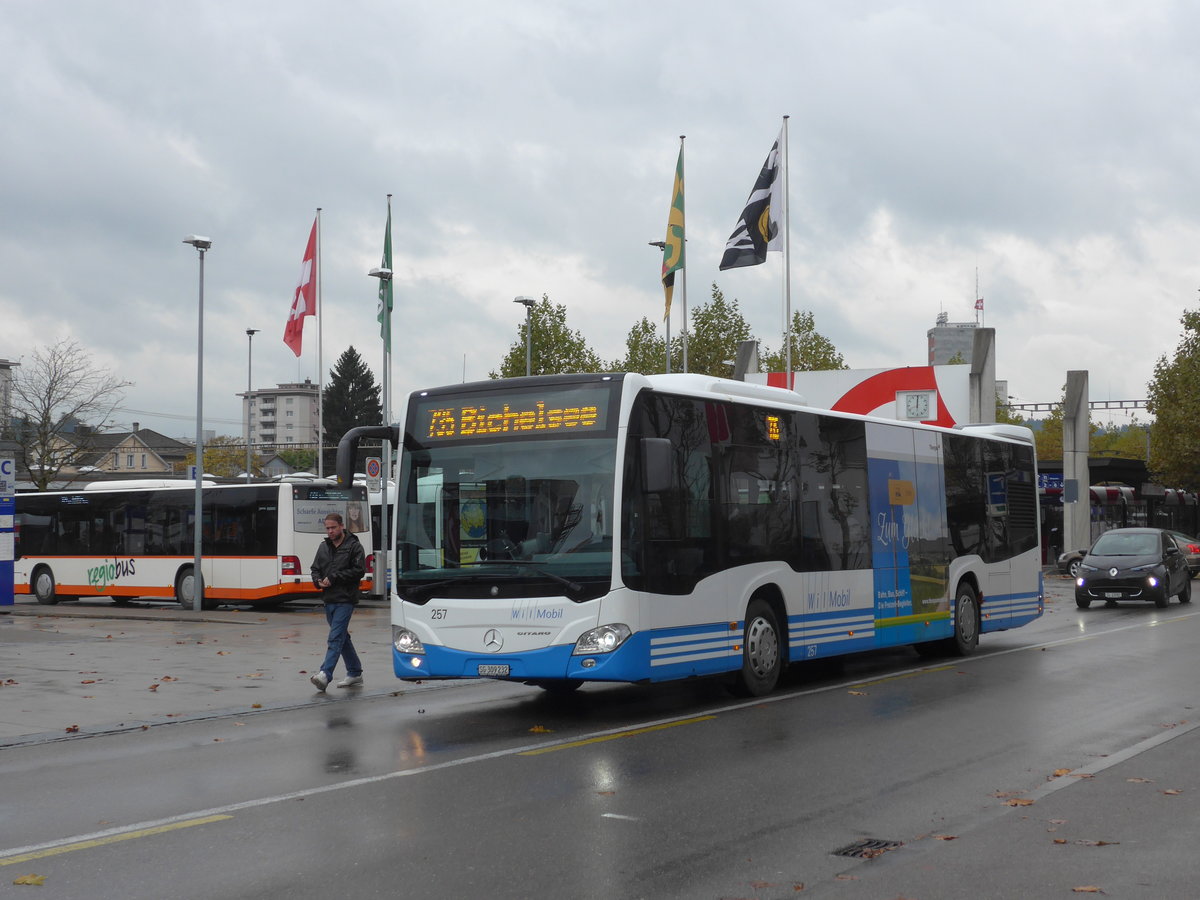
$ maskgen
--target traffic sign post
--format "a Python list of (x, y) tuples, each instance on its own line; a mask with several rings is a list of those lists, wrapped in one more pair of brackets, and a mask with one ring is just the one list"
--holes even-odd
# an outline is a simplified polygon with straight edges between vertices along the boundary
[(15, 601), (14, 595), (15, 509), (15, 467), (13, 459), (7, 450), (0, 449), (0, 606), (13, 606)]
[(367, 488), (369, 492), (380, 492), (382, 487), (382, 459), (378, 457), (368, 457), (366, 460), (366, 476)]

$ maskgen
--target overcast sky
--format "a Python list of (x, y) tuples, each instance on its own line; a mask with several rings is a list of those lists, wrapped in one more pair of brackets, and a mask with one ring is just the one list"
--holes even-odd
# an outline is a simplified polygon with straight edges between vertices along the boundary
[(780, 346), (782, 255), (761, 266), (718, 272), (719, 257), (784, 116), (789, 114), (793, 310), (809, 310), (852, 368), (926, 364), (926, 333), (942, 310), (954, 321), (972, 321), (977, 271), (987, 325), (997, 328), (997, 375), (1021, 401), (1058, 401), (1067, 369), (1089, 369), (1092, 399), (1143, 399), (1157, 357), (1175, 351), (1183, 310), (1197, 307), (1200, 265), (1200, 136), (1196, 99), (1200, 6), (1166, 2), (772, 2), (309, 2), (153, 3), (4, 0), (0, 31), (0, 357), (17, 360), (38, 346), (71, 336), (132, 385), (116, 420), (181, 436), (195, 434), (198, 254), (180, 241), (193, 232), (214, 239), (205, 267), (205, 427), (237, 436), (247, 375), (247, 328), (260, 328), (253, 345), (254, 387), (318, 377), (316, 326), (309, 320), (300, 361), (281, 340), (314, 210), (321, 206), (325, 369), (352, 343), (379, 374), (382, 353), (374, 307), (388, 192), (392, 193), (396, 301), (393, 393), (488, 376), (517, 338), (517, 295), (549, 296), (606, 361), (623, 355), (627, 332), (641, 316), (661, 317), (660, 254), (646, 243), (663, 239), (680, 134), (686, 138), (687, 292), (694, 307), (717, 282), (768, 348)]

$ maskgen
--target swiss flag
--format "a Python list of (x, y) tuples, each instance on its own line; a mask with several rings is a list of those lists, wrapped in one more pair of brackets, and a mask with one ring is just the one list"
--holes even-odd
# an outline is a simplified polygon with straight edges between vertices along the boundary
[(975, 310), (984, 310), (984, 301), (982, 297), (980, 297), (975, 300)]
[(316, 293), (317, 271), (316, 251), (317, 223), (315, 219), (303, 258), (300, 276), (294, 295), (283, 337), (283, 341), (298, 358), (301, 354), (304, 317), (315, 315), (316, 309)]

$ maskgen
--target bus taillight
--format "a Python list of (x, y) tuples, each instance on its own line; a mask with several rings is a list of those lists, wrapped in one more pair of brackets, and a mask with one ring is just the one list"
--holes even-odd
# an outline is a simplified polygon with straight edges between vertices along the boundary
[(282, 559), (282, 575), (302, 575), (301, 563), (298, 557), (294, 556), (284, 556)]
[(374, 570), (374, 554), (367, 554), (365, 563), (366, 569), (366, 574), (373, 574)]

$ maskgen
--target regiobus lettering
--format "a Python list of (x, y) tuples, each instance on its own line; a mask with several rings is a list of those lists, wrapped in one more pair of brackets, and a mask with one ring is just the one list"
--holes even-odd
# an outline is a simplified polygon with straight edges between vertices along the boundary
[[(401, 679), (493, 677), (567, 691), (587, 681), (649, 682), (726, 673), (743, 694), (768, 693), (788, 662), (910, 644), (925, 652), (970, 653), (982, 634), (1022, 626), (1043, 614), (1035, 458), (1030, 430), (1002, 424), (949, 429), (807, 408), (792, 391), (702, 376), (613, 374), (548, 376), (457, 385), (415, 392), (409, 400), (404, 429), (373, 429), (400, 447), (394, 526), (397, 562), (392, 601), (393, 666)], [(338, 452), (346, 467), (353, 461), (357, 438), (351, 431)]]

